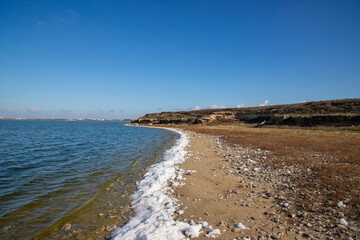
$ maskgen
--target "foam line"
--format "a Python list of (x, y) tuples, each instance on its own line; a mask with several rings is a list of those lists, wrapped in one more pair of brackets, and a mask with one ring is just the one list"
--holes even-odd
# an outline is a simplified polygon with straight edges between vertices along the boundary
[(185, 161), (186, 153), (185, 149), (189, 142), (188, 136), (184, 133), (172, 129), (168, 129), (180, 133), (180, 137), (175, 143), (173, 147), (165, 152), (164, 159), (162, 162), (153, 165), (146, 173), (144, 177), (138, 184), (137, 190), (133, 195), (132, 207), (136, 214), (122, 227), (114, 230), (111, 235), (113, 240), (136, 240), (163, 239), (179, 240), (191, 237), (198, 237), (201, 230), (201, 225), (191, 225), (188, 223), (174, 220), (174, 213), (179, 207), (178, 199), (169, 197), (167, 193), (170, 189), (168, 186), (169, 181), (175, 180), (176, 175), (177, 165)]

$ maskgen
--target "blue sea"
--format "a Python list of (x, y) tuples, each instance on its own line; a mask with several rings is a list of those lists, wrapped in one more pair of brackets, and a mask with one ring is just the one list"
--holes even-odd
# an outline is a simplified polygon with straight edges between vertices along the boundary
[(148, 167), (153, 164), (162, 160), (162, 154), (171, 147), (179, 136), (173, 132), (161, 129), (124, 126), (125, 122), (77, 121), (19, 121), (1, 120), (0, 125), (0, 239), (104, 239), (111, 231), (114, 225), (118, 226), (125, 223), (132, 214), (130, 206), (131, 194), (136, 190), (136, 182), (141, 178)]

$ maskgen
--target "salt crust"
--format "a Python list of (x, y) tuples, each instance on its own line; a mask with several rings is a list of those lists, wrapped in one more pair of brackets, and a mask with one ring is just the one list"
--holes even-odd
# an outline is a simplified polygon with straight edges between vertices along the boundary
[(239, 223), (235, 224), (236, 227), (244, 230), (248, 229), (248, 228), (244, 226), (240, 221)]
[(200, 235), (202, 226), (201, 224), (192, 225), (188, 223), (174, 220), (174, 214), (179, 208), (178, 199), (169, 197), (166, 193), (171, 190), (168, 186), (168, 182), (174, 182), (177, 176), (176, 172), (178, 164), (184, 162), (186, 155), (185, 147), (189, 144), (189, 139), (187, 135), (181, 132), (171, 129), (167, 129), (179, 133), (180, 137), (172, 148), (166, 151), (164, 157), (163, 161), (152, 166), (147, 172), (142, 180), (138, 183), (138, 187), (136, 191), (133, 195), (132, 207), (135, 212), (135, 216), (130, 219), (122, 228), (118, 228), (113, 231), (111, 235), (111, 239), (116, 240), (141, 240), (160, 239), (179, 240), (197, 237)]
[(215, 229), (211, 231), (207, 234), (205, 236), (210, 238), (214, 238), (218, 237), (219, 234), (220, 236), (221, 232), (219, 229)]

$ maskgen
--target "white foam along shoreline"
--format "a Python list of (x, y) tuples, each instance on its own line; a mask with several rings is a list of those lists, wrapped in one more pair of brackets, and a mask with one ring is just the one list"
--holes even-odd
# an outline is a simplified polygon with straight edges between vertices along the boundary
[(177, 176), (178, 165), (185, 161), (186, 153), (185, 149), (189, 142), (189, 138), (185, 133), (172, 129), (167, 129), (180, 134), (180, 138), (176, 141), (173, 147), (166, 151), (162, 162), (153, 165), (146, 173), (144, 177), (138, 184), (137, 190), (133, 195), (132, 207), (136, 214), (122, 227), (114, 230), (111, 235), (111, 239), (116, 240), (134, 240), (167, 239), (176, 240), (187, 239), (190, 237), (198, 237), (201, 231), (202, 224), (191, 224), (184, 222), (174, 220), (174, 213), (180, 207), (177, 199), (168, 196), (167, 192), (172, 190), (168, 185), (169, 181), (174, 181)]

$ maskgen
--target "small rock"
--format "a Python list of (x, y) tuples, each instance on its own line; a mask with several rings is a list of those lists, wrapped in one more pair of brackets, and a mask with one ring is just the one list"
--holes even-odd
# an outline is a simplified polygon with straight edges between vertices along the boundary
[(347, 226), (348, 224), (348, 222), (343, 218), (341, 218), (340, 221), (339, 221), (341, 225)]
[(239, 223), (237, 223), (235, 224), (236, 228), (238, 228), (244, 230), (248, 229), (248, 228), (244, 226), (240, 221)]
[(180, 210), (176, 211), (177, 214), (181, 214), (180, 215), (184, 213), (184, 210)]
[(301, 217), (300, 218), (304, 217), (304, 214), (300, 212), (298, 212), (297, 215), (297, 217)]
[(69, 231), (71, 228), (71, 224), (69, 223), (67, 223), (63, 225), (62, 230), (65, 231)]
[(105, 231), (109, 232), (114, 230), (116, 227), (116, 225), (108, 225), (107, 227), (106, 225)]
[(241, 231), (241, 229), (239, 228), (233, 228), (232, 231), (237, 233)]
[(224, 221), (222, 220), (216, 225), (219, 226), (225, 227), (226, 225)]
[(5, 232), (9, 230), (9, 228), (10, 230), (12, 226), (10, 225), (9, 225), (3, 228), (4, 233)]
[(310, 238), (311, 237), (310, 234), (306, 233), (302, 234), (302, 237), (306, 238)]

